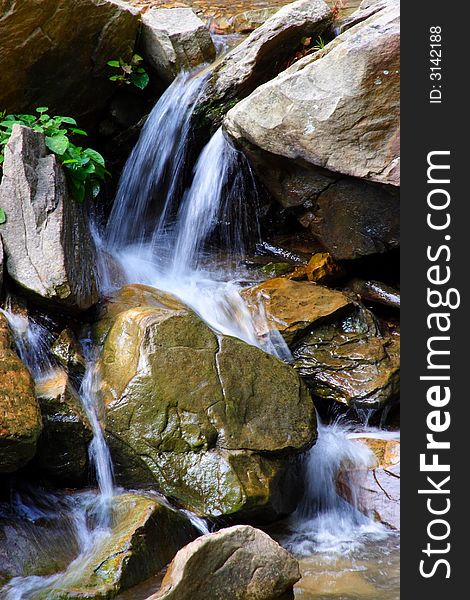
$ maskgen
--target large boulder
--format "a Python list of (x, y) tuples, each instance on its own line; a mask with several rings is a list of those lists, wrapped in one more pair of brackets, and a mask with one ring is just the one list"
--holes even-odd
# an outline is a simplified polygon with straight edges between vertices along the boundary
[(311, 330), (309, 334), (296, 343), (293, 347), (294, 364), (308, 384), (314, 395), (330, 402), (337, 402), (358, 408), (373, 409), (381, 408), (398, 397), (400, 380), (400, 339), (398, 331), (389, 331), (385, 324), (379, 324), (371, 312), (357, 305), (353, 312), (338, 319), (321, 324)]
[(43, 430), (39, 439), (34, 464), (38, 469), (54, 482), (67, 487), (76, 487), (86, 483), (88, 472), (88, 446), (92, 438), (92, 431), (77, 394), (71, 385), (65, 372), (58, 371), (45, 378), (40, 379), (36, 385), (36, 393), (40, 406), (43, 423)]
[(0, 226), (6, 257), (6, 266), (9, 276), (18, 284), (37, 299), (58, 305), (69, 310), (82, 310), (88, 308), (98, 300), (98, 294), (95, 272), (95, 249), (91, 236), (84, 207), (70, 197), (64, 173), (55, 156), (47, 152), (43, 135), (23, 126), (15, 125), (11, 136), (5, 148), (5, 159), (3, 165), (3, 177), (0, 186), (0, 203), (6, 214), (6, 222)]
[(211, 61), (215, 58), (216, 50), (209, 32), (200, 18), (189, 8), (151, 8), (142, 15), (142, 35), (141, 44), (147, 61), (166, 82), (172, 81), (181, 70), (188, 70), (202, 63)]
[(42, 424), (39, 406), (34, 393), (34, 384), (30, 374), (13, 349), (13, 343), (6, 318), (0, 312), (0, 473), (10, 473), (25, 465), (34, 455), (38, 438), (41, 432)]
[(304, 57), (274, 79), (259, 87), (247, 98), (230, 110), (225, 121), (225, 127), (236, 140), (248, 142), (270, 153), (324, 168), (330, 171), (387, 184), (399, 185), (399, 50), (400, 36), (398, 3), (394, 3), (343, 33), (321, 51)]
[(119, 592), (134, 586), (160, 571), (175, 555), (177, 551), (196, 537), (198, 532), (185, 516), (161, 503), (154, 498), (130, 493), (115, 496), (111, 501), (111, 530), (98, 536), (90, 550), (80, 558), (80, 564), (73, 564), (48, 587), (43, 590), (41, 597), (56, 598), (63, 600), (106, 599), (114, 597)]
[(250, 94), (256, 87), (272, 78), (282, 71), (300, 46), (302, 38), (307, 36), (314, 37), (321, 35), (331, 24), (332, 14), (330, 7), (322, 0), (298, 0), (283, 7), (267, 20), (214, 66), (197, 112), (214, 119), (222, 114), (238, 100)]
[(3, 282), (4, 262), (4, 257), (3, 244), (1, 236), (0, 237), (0, 294), (1, 294)]
[[(118, 314), (105, 340), (99, 364), (104, 402), (107, 409), (106, 430), (118, 469), (146, 484), (152, 483), (161, 491), (199, 514), (215, 516), (259, 509), (283, 513), (291, 499), (280, 493), (280, 486), (291, 457), (312, 444), (316, 436), (314, 407), (309, 394), (294, 369), (276, 358), (237, 339), (215, 334), (197, 316), (182, 305), (177, 308), (154, 304), (132, 308)], [(157, 291), (157, 303), (165, 301)]]
[(53, 113), (70, 115), (81, 119), (87, 127), (95, 123), (116, 87), (108, 78), (110, 74), (107, 63), (110, 59), (129, 58), (132, 54), (140, 25), (138, 11), (122, 0), (45, 0), (26, 4), (23, 0), (14, 0), (3, 4), (0, 19), (0, 107), (8, 112), (20, 113), (31, 112), (38, 106), (48, 106)]
[(163, 581), (161, 590), (148, 600), (230, 600), (273, 600), (292, 590), (293, 586), (300, 578), (299, 564), (292, 556), (265, 533), (252, 527), (239, 525), (206, 535), (194, 541), (179, 551), (173, 560)]

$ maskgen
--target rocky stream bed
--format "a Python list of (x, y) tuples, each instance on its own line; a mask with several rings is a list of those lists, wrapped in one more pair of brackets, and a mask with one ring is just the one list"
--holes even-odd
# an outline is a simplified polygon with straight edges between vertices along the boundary
[(398, 600), (399, 594), (400, 435), (399, 430), (399, 3), (395, 0), (267, 2), (111, 0), (10, 1), (0, 11), (0, 261), (0, 598), (7, 600), (275, 600)]

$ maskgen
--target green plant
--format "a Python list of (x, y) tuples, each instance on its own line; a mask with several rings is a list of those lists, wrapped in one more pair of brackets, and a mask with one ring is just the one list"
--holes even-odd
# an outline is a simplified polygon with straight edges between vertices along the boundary
[(326, 44), (325, 43), (325, 42), (321, 36), (319, 36), (316, 41), (316, 43), (312, 46), (312, 50), (316, 50), (316, 51), (324, 49)]
[(143, 58), (137, 54), (134, 54), (128, 64), (121, 58), (118, 60), (111, 60), (106, 63), (114, 69), (119, 69), (119, 73), (109, 77), (110, 80), (117, 82), (121, 85), (127, 85), (132, 84), (140, 89), (144, 89), (149, 84), (149, 77), (144, 67), (142, 66)]
[[(61, 116), (48, 116), (48, 107), (38, 107), (35, 115), (21, 114), (16, 115), (0, 113), (0, 167), (4, 159), (4, 149), (11, 135), (13, 126), (18, 124), (27, 126), (36, 131), (44, 134), (46, 147), (56, 155), (59, 161), (64, 167), (70, 191), (72, 195), (77, 201), (82, 202), (87, 198), (95, 198), (100, 190), (100, 185), (107, 174), (104, 158), (95, 150), (75, 145), (70, 138), (74, 136), (87, 136), (86, 132), (78, 128), (74, 118)], [(5, 220), (3, 210), (0, 214), (0, 223), (3, 215)]]
[(6, 221), (6, 216), (4, 211), (0, 206), (0, 225), (5, 223)]

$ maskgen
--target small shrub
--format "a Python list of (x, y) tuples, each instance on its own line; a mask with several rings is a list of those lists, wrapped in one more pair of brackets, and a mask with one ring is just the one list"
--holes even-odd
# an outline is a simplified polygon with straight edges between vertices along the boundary
[(119, 73), (109, 77), (110, 80), (116, 82), (120, 85), (129, 85), (131, 84), (140, 89), (144, 89), (149, 83), (149, 77), (145, 69), (142, 65), (143, 59), (140, 55), (134, 54), (129, 64), (122, 59), (116, 60), (111, 60), (106, 63), (114, 69), (119, 69)]
[[(48, 116), (48, 107), (38, 107), (35, 115), (21, 114), (16, 115), (0, 113), (0, 167), (4, 159), (4, 149), (11, 135), (13, 126), (18, 124), (27, 126), (36, 131), (44, 134), (47, 148), (56, 155), (59, 161), (64, 167), (70, 191), (75, 200), (82, 202), (87, 198), (95, 198), (100, 190), (100, 185), (107, 174), (104, 158), (95, 150), (75, 145), (70, 138), (76, 136), (87, 136), (86, 132), (78, 128), (74, 118), (61, 116)], [(0, 211), (0, 223), (5, 220), (5, 213)]]

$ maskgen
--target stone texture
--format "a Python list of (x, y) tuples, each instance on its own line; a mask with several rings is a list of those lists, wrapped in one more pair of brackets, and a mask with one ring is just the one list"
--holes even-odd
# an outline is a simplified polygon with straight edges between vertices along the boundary
[[(126, 310), (117, 316), (106, 338), (100, 360), (103, 399), (107, 408), (106, 428), (112, 449), (124, 471), (154, 482), (162, 492), (175, 498), (185, 506), (203, 515), (217, 515), (271, 506), (282, 477), (289, 457), (312, 444), (315, 438), (315, 420), (313, 404), (306, 389), (293, 369), (276, 358), (237, 339), (216, 335), (193, 313), (180, 305), (175, 308), (160, 306), (142, 306)], [(134, 290), (124, 288), (124, 298)], [(129, 461), (125, 453), (133, 455)]]
[(34, 463), (51, 481), (66, 487), (77, 487), (86, 483), (88, 474), (88, 446), (92, 438), (91, 428), (81, 406), (79, 397), (68, 381), (68, 376), (62, 371), (58, 371), (48, 378), (40, 380), (36, 385), (36, 393), (41, 411), (43, 423), (43, 430), (39, 439)]
[(128, 58), (132, 55), (139, 26), (138, 11), (125, 2), (118, 0), (49, 0), (30, 2), (19, 0), (1, 0), (0, 10), (0, 107), (10, 113), (32, 112), (36, 106), (48, 106), (52, 113), (68, 115), (78, 119), (86, 127), (93, 126), (116, 88), (109, 80), (110, 70), (106, 63), (109, 59)]
[(184, 516), (153, 499), (155, 498), (128, 493), (113, 498), (111, 506), (113, 524), (109, 535), (96, 542), (86, 562), (83, 570), (77, 569), (60, 578), (57, 584), (48, 590), (49, 596), (63, 600), (76, 600), (113, 598), (120, 591), (130, 588), (158, 572), (172, 559), (178, 550), (197, 536), (198, 532)]
[(292, 348), (296, 367), (307, 382), (314, 395), (324, 399), (362, 408), (380, 408), (397, 397), (399, 392), (399, 354), (400, 340), (398, 332), (388, 332), (385, 326), (380, 327), (373, 315), (367, 310), (357, 306), (355, 311), (339, 320), (322, 324), (315, 328)]
[(0, 312), (0, 473), (10, 473), (25, 465), (34, 455), (38, 438), (42, 427), (41, 417), (38, 404), (34, 394), (34, 384), (30, 374), (13, 349), (13, 343), (6, 318)]
[(343, 33), (321, 51), (303, 58), (272, 80), (256, 89), (252, 94), (229, 111), (225, 120), (225, 128), (239, 142), (247, 142), (271, 153), (347, 175), (392, 185), (399, 185), (399, 7), (393, 4)]
[(82, 354), (77, 340), (74, 334), (70, 329), (66, 328), (59, 335), (51, 347), (51, 352), (52, 354), (62, 366), (66, 368), (67, 372), (81, 375), (85, 372), (86, 362)]
[(233, 103), (251, 93), (255, 88), (278, 74), (292, 57), (299, 46), (302, 36), (320, 36), (331, 23), (331, 10), (323, 0), (298, 0), (283, 7), (254, 31), (219, 62), (215, 64), (196, 114), (203, 115), (214, 121), (218, 120)]
[(72, 310), (82, 310), (88, 308), (98, 300), (98, 294), (95, 277), (95, 249), (91, 237), (84, 207), (69, 197), (64, 173), (55, 156), (47, 153), (43, 135), (23, 126), (15, 125), (10, 139), (5, 148), (5, 160), (3, 166), (3, 176), (0, 188), (0, 204), (4, 209), (7, 216), (6, 223), (0, 226), (6, 257), (6, 266), (8, 273), (22, 288), (36, 297)]
[(4, 266), (4, 257), (3, 244), (1, 236), (0, 237), (0, 294), (1, 294), (3, 282)]
[(211, 62), (215, 57), (216, 51), (209, 32), (203, 23), (190, 8), (152, 8), (142, 15), (142, 42), (143, 52), (147, 61), (165, 81), (171, 82), (180, 70), (188, 70), (205, 62)]
[[(277, 329), (290, 344), (298, 336), (304, 334), (315, 325), (326, 319), (334, 316), (338, 317), (353, 308), (351, 300), (342, 293), (317, 284), (304, 281), (295, 281), (285, 278), (274, 278), (266, 281), (245, 291), (244, 296), (254, 315), (259, 336), (267, 334), (269, 329)], [(260, 302), (264, 308), (267, 319), (257, 318)]]
[(318, 195), (313, 208), (302, 215), (300, 221), (310, 232), (331, 254), (337, 260), (350, 260), (385, 252), (398, 248), (400, 241), (400, 200), (395, 188), (372, 185), (359, 180), (347, 178), (330, 186)]
[[(374, 453), (376, 461), (367, 472), (366, 477), (362, 477), (359, 492), (355, 494), (356, 501), (359, 500), (358, 508), (363, 512), (370, 515), (376, 520), (395, 530), (400, 530), (400, 441), (396, 439), (386, 439), (369, 435), (362, 437), (357, 437), (355, 441), (366, 446)], [(351, 491), (347, 483), (351, 474), (345, 465), (344, 472), (340, 473), (338, 480), (338, 491), (346, 500), (351, 501)]]
[(280, 6), (271, 6), (269, 7), (245, 11), (234, 16), (231, 22), (232, 29), (236, 32), (243, 33), (249, 33), (251, 32), (265, 23), (267, 19), (271, 18), (280, 8)]
[(161, 590), (148, 600), (234, 600), (273, 600), (292, 590), (293, 584), (300, 579), (300, 574), (298, 562), (265, 533), (249, 526), (239, 525), (206, 535), (196, 540), (178, 552), (171, 564), (163, 581)]

